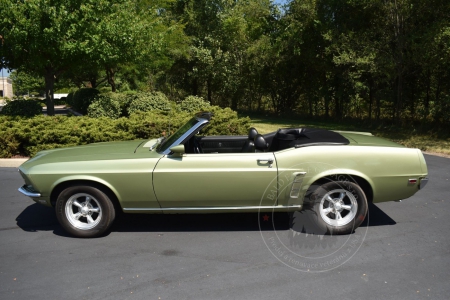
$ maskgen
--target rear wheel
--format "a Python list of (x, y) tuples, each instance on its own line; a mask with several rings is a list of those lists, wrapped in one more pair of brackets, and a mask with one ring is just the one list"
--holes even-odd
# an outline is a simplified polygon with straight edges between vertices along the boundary
[(71, 234), (77, 237), (89, 238), (98, 236), (104, 233), (111, 225), (115, 217), (115, 213), (114, 206), (108, 196), (99, 189), (89, 186), (72, 186), (62, 191), (57, 200), (56, 205), (56, 213), (58, 220), (64, 229)]
[(368, 209), (367, 200), (363, 190), (356, 183), (342, 181), (336, 182), (329, 182), (319, 186), (309, 194), (305, 200), (305, 212), (315, 224), (318, 228), (322, 228), (324, 232), (335, 235), (352, 233), (364, 220)]

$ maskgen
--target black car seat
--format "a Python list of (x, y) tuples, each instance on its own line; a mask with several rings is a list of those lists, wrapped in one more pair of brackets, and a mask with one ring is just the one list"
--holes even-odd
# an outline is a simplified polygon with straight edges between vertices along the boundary
[(258, 133), (256, 129), (252, 127), (252, 128), (249, 129), (248, 138), (245, 142), (242, 148), (241, 152), (246, 153), (247, 153), (255, 152), (255, 147), (254, 140)]
[(255, 152), (264, 152), (269, 148), (269, 144), (267, 143), (265, 139), (261, 134), (257, 134), (254, 140)]

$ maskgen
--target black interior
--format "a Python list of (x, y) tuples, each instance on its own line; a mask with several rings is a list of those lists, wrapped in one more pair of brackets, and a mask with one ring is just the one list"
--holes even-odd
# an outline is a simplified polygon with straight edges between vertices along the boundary
[(287, 129), (279, 129), (276, 133), (273, 140), (270, 144), (269, 151), (273, 152), (283, 150), (292, 147), (302, 147), (320, 145), (345, 145), (349, 144), (349, 140), (340, 134), (336, 132), (331, 131), (322, 129), (310, 128), (289, 128)]
[(322, 129), (308, 128), (297, 128), (279, 129), (278, 131), (262, 135), (259, 134), (255, 135), (256, 130), (252, 131), (253, 127), (249, 132), (249, 136), (194, 136), (188, 140), (185, 144), (186, 153), (240, 153), (263, 152), (273, 152), (295, 147), (303, 147), (319, 145), (346, 145), (350, 142), (344, 137), (338, 133)]
[(248, 137), (243, 146), (241, 150), (242, 153), (250, 153), (255, 152), (255, 138), (258, 134), (257, 130), (253, 127), (249, 129)]

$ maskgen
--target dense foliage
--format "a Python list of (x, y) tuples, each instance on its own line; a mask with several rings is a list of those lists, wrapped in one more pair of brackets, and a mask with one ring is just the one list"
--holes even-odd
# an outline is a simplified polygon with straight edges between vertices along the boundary
[[(94, 118), (85, 116), (81, 117), (71, 117), (63, 116), (47, 117), (42, 115), (31, 118), (0, 116), (0, 157), (5, 158), (17, 155), (32, 156), (41, 150), (100, 142), (152, 138), (171, 134), (190, 118), (192, 114), (181, 112), (174, 114), (167, 114), (157, 110), (144, 113), (140, 112), (133, 114), (128, 118), (113, 119), (104, 117)], [(215, 117), (212, 122), (207, 128), (206, 134), (220, 134), (224, 135), (239, 134), (245, 134), (250, 125), (250, 118), (238, 118), (237, 113), (229, 109), (222, 109), (218, 107), (212, 107)]]
[[(171, 99), (180, 102), (188, 95), (201, 97), (211, 104), (236, 110), (259, 111), (339, 119), (348, 118), (408, 123), (417, 122), (439, 125), (450, 123), (450, 2), (445, 0), (360, 0), (292, 0), (281, 6), (270, 0), (229, 1), (225, 0), (167, 0), (155, 1), (107, 0), (55, 1), (3, 1), (5, 18), (0, 23), (2, 35), (2, 63), (13, 68), (17, 66), (34, 74), (38, 71), (47, 81), (64, 76), (76, 84), (95, 87), (108, 83), (111, 89), (121, 91), (133, 90), (147, 92), (161, 91)], [(130, 103), (121, 104), (122, 109)]]
[(83, 88), (75, 91), (70, 97), (70, 105), (77, 111), (82, 114), (87, 114), (88, 108), (94, 100), (99, 94), (100, 93), (97, 89), (89, 88)]
[(116, 88), (115, 74), (120, 65), (132, 64), (141, 65), (151, 57), (158, 62), (160, 54), (172, 42), (165, 42), (166, 38), (178, 30), (176, 24), (163, 24), (157, 8), (144, 1), (116, 0), (82, 0), (78, 1), (66, 0), (39, 0), (17, 1), (8, 0), (0, 2), (1, 17), (0, 22), (0, 50), (1, 66), (13, 69), (20, 69), (43, 77), (45, 81), (45, 92), (47, 96), (48, 113), (53, 116), (53, 97), (55, 81), (66, 74), (75, 78), (82, 75), (95, 82), (98, 72), (104, 72), (113, 92)]
[(42, 114), (42, 108), (40, 102), (33, 100), (17, 100), (13, 101), (9, 101), (2, 109), (0, 113), (2, 115), (31, 117)]
[(192, 96), (188, 96), (181, 102), (179, 106), (180, 110), (188, 112), (196, 112), (205, 111), (209, 110), (210, 106), (210, 103), (206, 101), (201, 97)]
[(131, 99), (129, 105), (127, 109), (129, 115), (136, 112), (145, 112), (154, 110), (165, 111), (171, 111), (171, 105), (169, 99), (163, 93), (159, 92), (152, 93), (138, 93), (127, 96)]
[(94, 98), (92, 103), (89, 106), (87, 110), (88, 112), (88, 116), (93, 118), (106, 117), (113, 119), (118, 119), (121, 115), (121, 107), (120, 102), (116, 99), (112, 97), (105, 95), (99, 95)]

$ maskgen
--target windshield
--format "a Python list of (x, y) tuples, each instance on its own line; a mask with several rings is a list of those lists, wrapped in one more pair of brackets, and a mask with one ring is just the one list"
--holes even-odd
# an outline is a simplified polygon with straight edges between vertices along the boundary
[(159, 144), (157, 148), (157, 152), (163, 152), (167, 150), (171, 145), (191, 128), (199, 121), (195, 118), (193, 118), (186, 123), (173, 134), (168, 138), (164, 140), (161, 144)]

